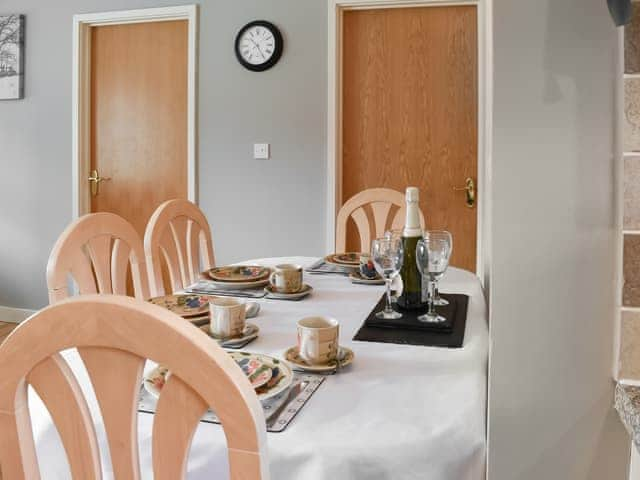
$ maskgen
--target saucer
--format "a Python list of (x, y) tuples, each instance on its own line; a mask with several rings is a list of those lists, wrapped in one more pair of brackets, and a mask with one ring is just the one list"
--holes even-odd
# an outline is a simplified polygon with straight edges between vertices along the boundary
[[(310, 372), (316, 372), (321, 373), (332, 372), (336, 369), (337, 365), (335, 360), (326, 364), (310, 365), (300, 358), (298, 352), (298, 346), (293, 346), (285, 351), (284, 358), (296, 368)], [(352, 363), (354, 358), (354, 352), (347, 347), (339, 346), (338, 357), (340, 361), (340, 368), (346, 367)]]
[(266, 285), (265, 290), (268, 294), (268, 298), (278, 299), (295, 300), (303, 298), (310, 294), (314, 290), (309, 284), (304, 284), (302, 289), (298, 292), (292, 293), (287, 293), (279, 292), (275, 291), (271, 285)]
[(204, 332), (209, 336), (215, 340), (222, 346), (231, 346), (246, 343), (255, 338), (258, 337), (259, 331), (259, 327), (251, 323), (246, 323), (243, 331), (241, 336), (232, 337), (224, 338), (218, 337), (213, 335), (210, 330), (210, 326), (208, 323), (199, 327)]
[(200, 316), (209, 312), (209, 297), (205, 295), (193, 294), (176, 294), (174, 295), (166, 295), (158, 297), (154, 297), (148, 300), (151, 303), (163, 307), (176, 314), (183, 317), (189, 317)]
[(364, 277), (358, 272), (353, 272), (349, 274), (352, 284), (373, 285), (384, 285), (385, 283), (384, 279), (378, 277), (371, 279)]

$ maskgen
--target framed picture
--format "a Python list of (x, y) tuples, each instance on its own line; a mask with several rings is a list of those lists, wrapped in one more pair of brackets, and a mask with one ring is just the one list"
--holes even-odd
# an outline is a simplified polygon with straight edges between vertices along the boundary
[(24, 41), (25, 19), (24, 15), (15, 14), (13, 15), (0, 15), (0, 100), (21, 99), (24, 95)]

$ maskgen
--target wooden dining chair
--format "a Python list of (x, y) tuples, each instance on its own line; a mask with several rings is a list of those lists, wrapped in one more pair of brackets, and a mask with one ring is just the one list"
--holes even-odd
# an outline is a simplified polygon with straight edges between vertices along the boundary
[[(176, 316), (167, 310), (129, 297), (109, 295), (86, 295), (67, 299), (39, 311), (18, 327), (0, 347), (0, 463), (4, 480), (40, 479), (28, 407), (27, 385), (34, 388), (47, 408), (60, 436), (73, 479), (98, 480), (102, 474), (99, 449), (94, 426), (85, 397), (69, 365), (58, 352), (73, 347), (84, 353), (85, 363), (94, 385), (101, 384), (104, 388), (96, 392), (105, 426), (114, 479), (140, 479), (137, 430), (137, 401), (145, 360), (149, 358), (169, 368), (171, 373), (160, 394), (152, 429), (152, 458), (154, 478), (158, 480), (185, 479), (188, 454), (195, 429), (207, 408), (212, 408), (220, 419), (226, 436), (231, 480), (268, 479), (265, 417), (259, 401), (246, 376), (228, 354), (212, 340), (188, 323), (176, 321)], [(127, 399), (114, 409), (112, 401), (119, 397)]]
[(213, 245), (211, 231), (207, 220), (203, 213), (196, 205), (189, 201), (176, 199), (167, 201), (160, 205), (152, 215), (147, 225), (144, 238), (144, 246), (149, 274), (150, 291), (153, 296), (165, 295), (165, 287), (163, 281), (163, 265), (168, 273), (171, 293), (182, 290), (198, 280), (201, 272), (212, 268), (215, 264)]
[[(338, 212), (336, 223), (336, 231), (335, 252), (346, 252), (347, 236), (347, 228), (350, 217), (354, 221), (359, 235), (361, 252), (369, 252), (372, 240), (383, 236), (385, 231), (392, 229), (400, 229), (404, 226), (406, 208), (405, 197), (403, 193), (387, 188), (371, 188), (358, 193), (345, 202)], [(422, 228), (425, 228), (424, 215), (420, 211), (420, 220)]]
[(103, 212), (83, 215), (68, 226), (58, 239), (51, 252), (47, 266), (47, 280), (50, 304), (70, 296), (68, 285), (69, 276), (74, 280), (80, 294), (102, 293), (107, 294), (127, 295), (127, 276), (130, 269), (134, 296), (143, 300), (149, 299), (148, 281), (142, 241), (132, 225), (121, 217), (112, 213)]

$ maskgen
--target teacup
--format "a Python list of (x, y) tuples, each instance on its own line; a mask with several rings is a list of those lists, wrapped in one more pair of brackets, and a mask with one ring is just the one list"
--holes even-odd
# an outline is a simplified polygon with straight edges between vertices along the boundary
[(359, 271), (363, 278), (371, 279), (375, 279), (378, 275), (373, 262), (370, 254), (360, 254)]
[(276, 292), (283, 293), (298, 293), (303, 287), (303, 271), (302, 266), (290, 264), (281, 264), (275, 266), (274, 272), (270, 276), (269, 280), (272, 287)]
[(241, 335), (245, 327), (246, 311), (246, 307), (245, 303), (240, 302), (232, 298), (217, 298), (209, 301), (210, 311), (210, 331), (213, 336), (224, 338), (236, 337)]
[(339, 346), (339, 325), (337, 320), (329, 317), (315, 316), (317, 317), (307, 317), (299, 320), (297, 324), (298, 352), (300, 357), (307, 363), (312, 365), (326, 364), (336, 359)]

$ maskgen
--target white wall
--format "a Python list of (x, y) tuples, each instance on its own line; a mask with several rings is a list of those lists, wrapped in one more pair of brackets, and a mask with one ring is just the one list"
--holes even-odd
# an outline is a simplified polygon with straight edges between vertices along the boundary
[(613, 396), (611, 370), (613, 337), (615, 244), (613, 174), (614, 79), (616, 55), (616, 33), (603, 0), (494, 0), (494, 122), (491, 322), (489, 480), (515, 480), (626, 479), (629, 440), (612, 407)]

